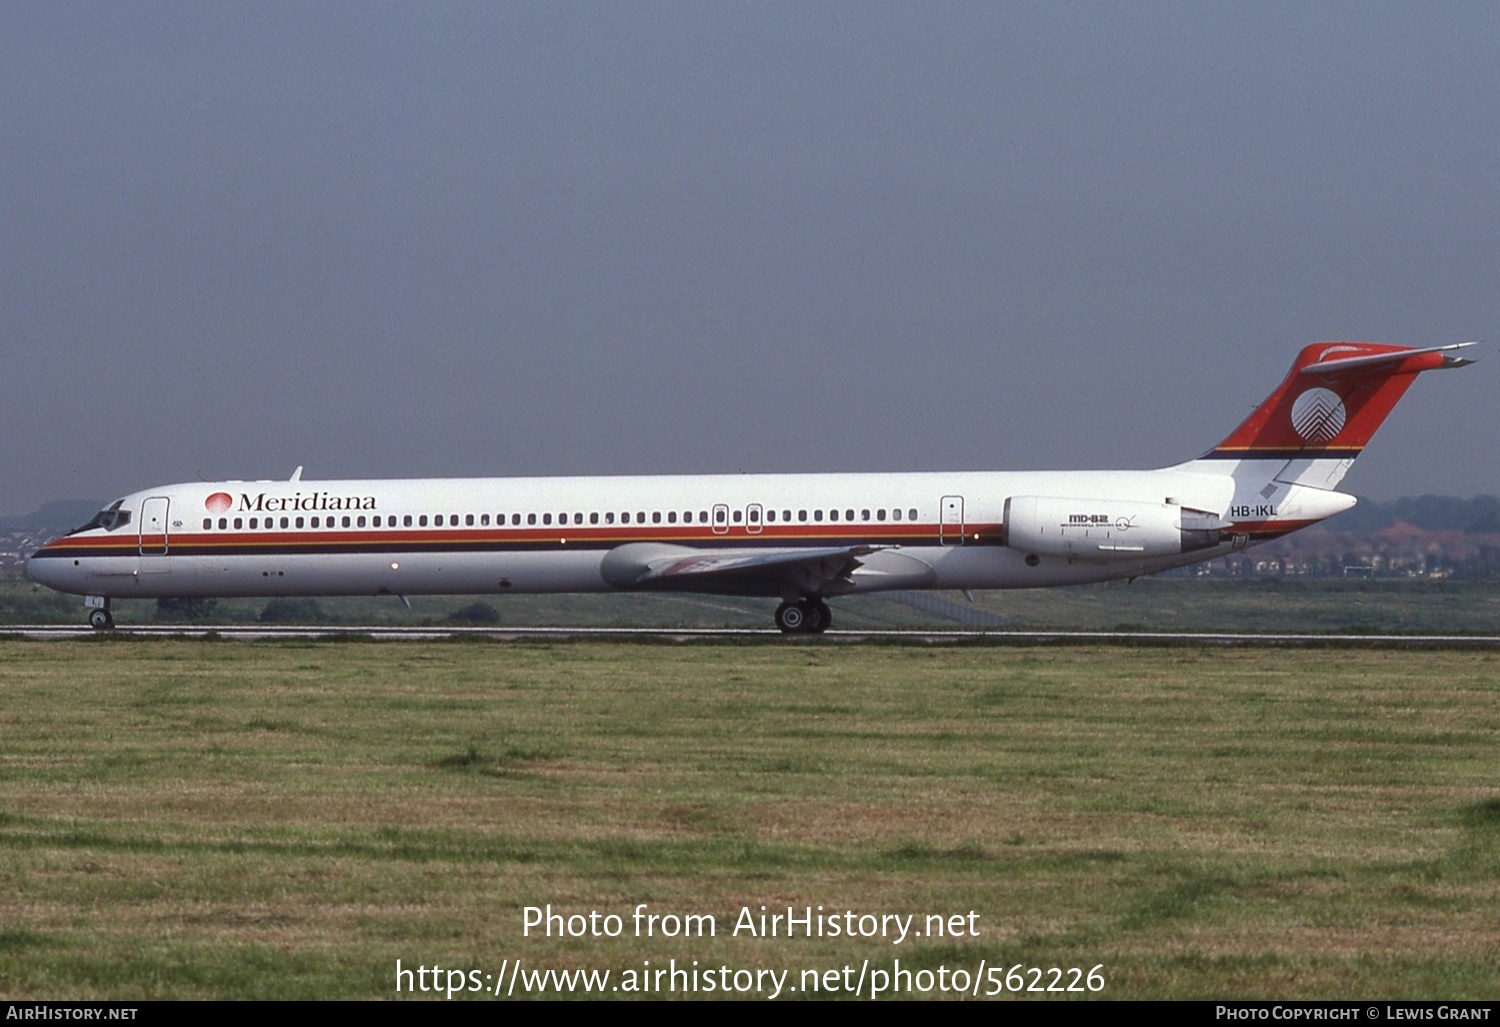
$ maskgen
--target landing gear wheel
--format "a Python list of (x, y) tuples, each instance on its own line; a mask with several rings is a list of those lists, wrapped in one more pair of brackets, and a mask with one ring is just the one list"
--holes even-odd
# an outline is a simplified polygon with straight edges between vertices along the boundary
[(831, 611), (822, 600), (804, 599), (796, 602), (784, 602), (779, 605), (775, 613), (775, 623), (783, 633), (792, 634), (820, 633), (826, 630), (831, 623)]
[(821, 633), (827, 630), (832, 625), (832, 617), (831, 610), (824, 601), (818, 600), (814, 605), (817, 615), (817, 624), (811, 628), (814, 632)]
[(804, 620), (803, 633), (820, 633), (825, 629), (826, 623), (823, 612), (825, 608), (818, 600), (804, 599), (797, 604), (802, 611)]
[(97, 630), (107, 630), (114, 628), (114, 623), (110, 612), (102, 609), (96, 609), (90, 612), (88, 620), (91, 627)]
[(806, 625), (807, 613), (802, 604), (783, 602), (777, 608), (774, 615), (774, 619), (778, 629), (787, 634), (802, 633), (808, 630)]

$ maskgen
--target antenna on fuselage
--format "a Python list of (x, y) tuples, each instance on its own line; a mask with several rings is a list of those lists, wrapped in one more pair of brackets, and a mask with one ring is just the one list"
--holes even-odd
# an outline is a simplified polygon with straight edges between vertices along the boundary
[(290, 482), (299, 482), (301, 478), (304, 469), (302, 465), (298, 465), (289, 479)]

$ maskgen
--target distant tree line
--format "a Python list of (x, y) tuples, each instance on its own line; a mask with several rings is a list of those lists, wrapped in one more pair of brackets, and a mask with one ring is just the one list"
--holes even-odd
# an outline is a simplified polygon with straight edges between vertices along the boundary
[(1422, 495), (1383, 502), (1362, 498), (1354, 509), (1325, 523), (1331, 530), (1358, 533), (1375, 532), (1400, 521), (1431, 531), (1459, 531), (1469, 533), (1500, 533), (1500, 499), (1492, 495), (1483, 495), (1468, 499), (1449, 496)]

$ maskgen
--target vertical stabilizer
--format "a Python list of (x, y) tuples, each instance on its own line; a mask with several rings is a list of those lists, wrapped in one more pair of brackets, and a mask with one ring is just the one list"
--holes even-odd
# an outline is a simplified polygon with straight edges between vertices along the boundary
[(1217, 466), (1234, 475), (1330, 490), (1337, 486), (1353, 462), (1415, 379), (1423, 371), (1461, 366), (1471, 362), (1456, 353), (1473, 342), (1422, 349), (1373, 343), (1322, 342), (1303, 348), (1285, 380), (1233, 433), (1193, 465), (1202, 471)]
[(1180, 465), (1181, 469), (1226, 475), (1234, 481), (1233, 500), (1223, 515), (1236, 548), (1273, 538), (1317, 522), (1353, 506), (1355, 498), (1334, 491), (1369, 440), (1420, 372), (1472, 363), (1456, 352), (1474, 343), (1420, 349), (1375, 343), (1325, 342), (1304, 347), (1282, 384), (1226, 439), (1199, 459)]
[(1473, 343), (1425, 349), (1366, 343), (1333, 342), (1312, 344), (1302, 350), (1284, 382), (1249, 418), (1208, 455), (1238, 458), (1267, 455), (1308, 458), (1322, 456), (1357, 456), (1420, 372), (1471, 363), (1453, 352)]

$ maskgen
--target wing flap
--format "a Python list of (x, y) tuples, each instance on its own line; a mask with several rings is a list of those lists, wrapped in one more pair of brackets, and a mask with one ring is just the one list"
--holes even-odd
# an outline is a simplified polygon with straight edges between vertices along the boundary
[(850, 574), (861, 565), (861, 559), (880, 548), (866, 545), (834, 547), (739, 550), (707, 550), (684, 546), (649, 543), (631, 543), (614, 549), (604, 558), (600, 569), (607, 581), (619, 588), (679, 590), (731, 594), (780, 594), (790, 591), (814, 595), (839, 582), (848, 583)]

